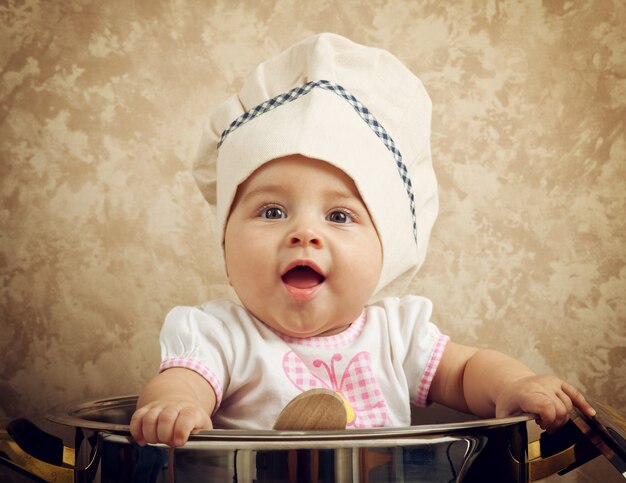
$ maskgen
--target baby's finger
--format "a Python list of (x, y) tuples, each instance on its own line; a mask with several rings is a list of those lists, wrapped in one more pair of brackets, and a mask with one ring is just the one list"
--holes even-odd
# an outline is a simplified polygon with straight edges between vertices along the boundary
[(183, 446), (187, 441), (191, 432), (198, 427), (203, 427), (204, 419), (201, 413), (196, 409), (190, 408), (186, 408), (179, 413), (173, 432), (173, 446)]
[(561, 386), (562, 391), (571, 399), (573, 406), (580, 410), (584, 415), (588, 417), (592, 417), (596, 415), (596, 411), (587, 401), (582, 394), (574, 387), (568, 383), (563, 382)]
[(141, 446), (143, 446), (146, 444), (146, 440), (144, 438), (142, 430), (143, 418), (148, 409), (145, 408), (141, 408), (134, 413), (131, 419), (129, 427), (131, 435), (134, 441)]
[(158, 408), (150, 408), (144, 415), (142, 419), (141, 431), (143, 435), (144, 441), (148, 443), (155, 443), (159, 442), (157, 434), (157, 424), (161, 408), (157, 407)]
[(173, 442), (174, 428), (180, 411), (177, 408), (169, 407), (162, 410), (159, 414), (156, 426), (157, 441), (172, 446)]
[(568, 416), (571, 412), (573, 408), (573, 403), (570, 397), (563, 391), (557, 391), (556, 395), (562, 403), (565, 409), (565, 413), (566, 412)]
[(572, 405), (571, 401), (567, 395), (559, 391), (553, 397), (552, 395), (555, 407), (555, 419), (548, 429), (551, 431), (555, 430), (564, 425), (568, 420), (572, 409)]
[(529, 411), (536, 415), (536, 423), (543, 429), (548, 429), (552, 427), (557, 416), (557, 412), (554, 400), (545, 394), (533, 394), (531, 397), (531, 406), (529, 407)]

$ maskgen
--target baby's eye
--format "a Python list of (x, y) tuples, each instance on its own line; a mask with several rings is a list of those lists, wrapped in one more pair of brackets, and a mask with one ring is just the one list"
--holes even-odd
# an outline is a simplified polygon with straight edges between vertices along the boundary
[(286, 218), (286, 214), (281, 208), (277, 207), (266, 207), (268, 208), (263, 208), (260, 214), (261, 217), (267, 219), (281, 219)]
[(327, 215), (326, 219), (334, 223), (343, 224), (352, 223), (354, 220), (352, 216), (348, 213), (344, 211), (336, 210)]

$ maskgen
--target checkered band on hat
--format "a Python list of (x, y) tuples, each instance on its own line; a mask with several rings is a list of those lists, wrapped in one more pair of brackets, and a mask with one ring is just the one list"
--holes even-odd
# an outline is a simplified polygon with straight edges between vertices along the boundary
[(272, 98), (252, 108), (233, 121), (222, 133), (217, 145), (218, 151), (228, 135), (243, 125), (265, 113), (299, 98), (305, 95), (315, 88), (325, 89), (336, 94), (348, 102), (362, 119), (381, 140), (393, 157), (399, 174), (407, 194), (412, 217), (414, 241), (417, 245), (417, 223), (413, 187), (406, 166), (403, 161), (402, 156), (393, 139), (366, 106), (339, 84), (333, 83), (327, 80), (311, 81)]

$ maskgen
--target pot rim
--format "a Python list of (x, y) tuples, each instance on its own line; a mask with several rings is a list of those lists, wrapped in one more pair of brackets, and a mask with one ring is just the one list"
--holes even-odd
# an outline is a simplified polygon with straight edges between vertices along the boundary
[[(277, 441), (289, 439), (290, 441), (304, 439), (309, 441), (314, 440), (379, 439), (434, 436), (455, 433), (464, 433), (480, 428), (487, 429), (515, 425), (534, 420), (533, 416), (526, 414), (519, 416), (473, 420), (464, 422), (431, 424), (425, 425), (389, 428), (352, 429), (346, 430), (288, 431), (264, 430), (223, 429), (202, 430), (192, 434), (189, 440), (224, 440), (253, 441), (266, 440)], [(90, 414), (111, 410), (122, 409), (136, 406), (137, 395), (130, 395), (108, 398), (77, 401), (59, 405), (50, 410), (45, 417), (50, 421), (67, 426), (130, 436), (129, 425), (111, 423), (85, 418)]]

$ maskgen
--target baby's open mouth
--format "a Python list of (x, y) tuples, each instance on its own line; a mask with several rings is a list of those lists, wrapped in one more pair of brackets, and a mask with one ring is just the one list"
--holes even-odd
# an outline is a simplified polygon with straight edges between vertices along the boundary
[(315, 287), (325, 281), (325, 277), (310, 266), (300, 265), (292, 268), (282, 275), (282, 279), (284, 283), (295, 288), (304, 289)]

